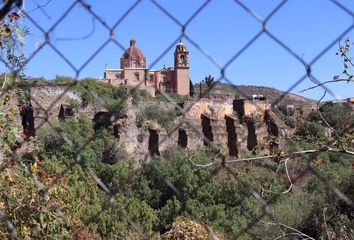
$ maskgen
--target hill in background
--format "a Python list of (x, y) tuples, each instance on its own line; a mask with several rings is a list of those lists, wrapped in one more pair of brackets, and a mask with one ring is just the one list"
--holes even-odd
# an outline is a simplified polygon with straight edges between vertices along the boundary
[[(311, 108), (317, 104), (317, 101), (312, 99), (306, 98), (292, 93), (288, 93), (274, 88), (261, 86), (236, 85), (232, 85), (223, 83), (218, 83), (211, 89), (210, 94), (213, 95), (223, 95), (236, 96), (240, 98), (252, 98), (252, 95), (257, 94), (261, 94), (267, 97), (268, 101), (273, 105), (279, 105), (277, 106), (286, 105), (293, 105), (297, 108)], [(194, 85), (194, 90), (195, 94), (200, 95), (200, 84), (198, 83)], [(204, 82), (201, 86), (201, 93), (207, 93), (208, 87)], [(207, 97), (207, 94), (204, 95)]]

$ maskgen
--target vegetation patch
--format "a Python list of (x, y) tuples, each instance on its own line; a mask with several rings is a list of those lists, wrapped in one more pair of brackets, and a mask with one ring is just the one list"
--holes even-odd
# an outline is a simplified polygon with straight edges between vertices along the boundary
[(147, 107), (144, 111), (144, 117), (149, 120), (156, 120), (167, 132), (171, 132), (173, 130), (174, 126), (174, 120), (176, 119), (178, 111), (174, 109), (170, 109), (166, 110), (162, 108), (157, 105)]

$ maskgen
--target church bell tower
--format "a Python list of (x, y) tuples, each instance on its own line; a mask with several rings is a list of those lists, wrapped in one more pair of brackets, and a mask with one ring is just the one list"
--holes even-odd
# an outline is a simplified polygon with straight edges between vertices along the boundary
[(177, 45), (174, 53), (174, 57), (175, 79), (175, 90), (178, 95), (185, 95), (183, 96), (189, 95), (190, 91), (189, 69), (189, 53), (187, 50), (186, 46), (180, 41), (178, 45)]

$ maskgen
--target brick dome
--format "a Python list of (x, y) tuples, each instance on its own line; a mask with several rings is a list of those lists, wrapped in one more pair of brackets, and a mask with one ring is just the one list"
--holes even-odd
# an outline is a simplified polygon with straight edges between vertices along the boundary
[(130, 47), (126, 49), (121, 58), (121, 68), (132, 68), (130, 67), (145, 68), (146, 66), (146, 61), (145, 57), (143, 53), (136, 45), (136, 41), (133, 39), (131, 39), (130, 42)]
[(123, 55), (122, 58), (135, 60), (139, 59), (143, 59), (145, 58), (143, 52), (137, 47), (136, 46), (136, 42), (133, 38), (131, 41), (130, 39), (130, 47), (127, 49), (126, 50)]

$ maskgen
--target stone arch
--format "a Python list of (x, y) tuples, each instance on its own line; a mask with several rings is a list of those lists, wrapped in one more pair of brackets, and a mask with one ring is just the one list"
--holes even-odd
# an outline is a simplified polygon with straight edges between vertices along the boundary
[(36, 132), (34, 124), (34, 117), (33, 110), (31, 106), (28, 106), (23, 110), (21, 114), (22, 120), (23, 131), (26, 135), (31, 136), (35, 136), (35, 132)]
[(66, 119), (74, 116), (74, 109), (70, 106), (71, 105), (61, 104), (58, 116), (59, 120), (64, 120)]
[(182, 148), (186, 148), (188, 144), (188, 136), (186, 132), (187, 131), (183, 129), (179, 129), (178, 134), (178, 145), (182, 147)]
[(113, 134), (115, 138), (119, 141), (120, 139), (121, 129), (121, 125), (119, 124), (117, 124), (113, 126)]
[(94, 121), (94, 129), (97, 130), (103, 127), (106, 128), (112, 125), (111, 118), (111, 114), (108, 112), (100, 111), (102, 112), (97, 112), (94, 116), (93, 123)]
[(232, 156), (238, 156), (237, 139), (237, 137), (235, 125), (235, 121), (231, 117), (225, 116), (225, 120), (227, 133), (228, 139), (227, 144), (229, 151), (229, 155)]
[(151, 156), (156, 155), (154, 154), (159, 155), (159, 136), (156, 130), (149, 128), (149, 135), (148, 148), (150, 155)]
[(253, 120), (248, 120), (247, 123), (248, 132), (247, 141), (247, 146), (248, 150), (252, 150), (255, 149), (258, 144), (257, 139), (255, 128)]
[[(213, 142), (213, 136), (211, 122), (210, 118), (202, 114), (201, 116), (202, 122), (202, 131), (204, 136), (211, 142)], [(207, 146), (208, 144), (208, 143), (204, 138), (204, 145)]]

